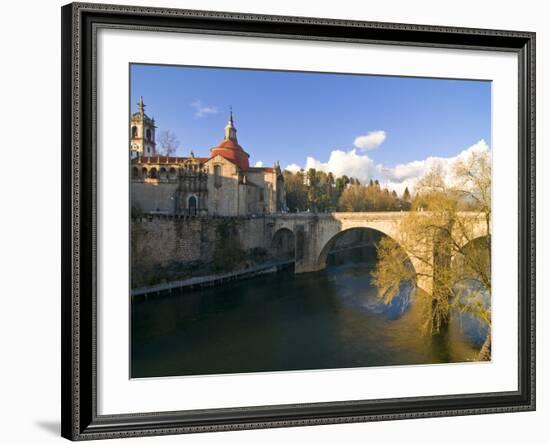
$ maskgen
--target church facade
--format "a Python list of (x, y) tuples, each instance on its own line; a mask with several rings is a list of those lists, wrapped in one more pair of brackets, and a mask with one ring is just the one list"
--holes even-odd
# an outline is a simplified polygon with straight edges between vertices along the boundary
[(250, 167), (249, 162), (249, 155), (238, 143), (232, 112), (230, 113), (223, 140), (216, 146), (211, 148), (208, 157), (197, 157), (192, 154), (188, 157), (166, 156), (158, 154), (155, 139), (155, 121), (145, 114), (143, 99), (139, 99), (137, 112), (132, 114), (130, 121), (130, 169), (132, 214), (157, 214), (199, 216), (256, 216), (286, 211), (286, 202), (284, 188), (284, 177), (278, 163), (271, 167)]

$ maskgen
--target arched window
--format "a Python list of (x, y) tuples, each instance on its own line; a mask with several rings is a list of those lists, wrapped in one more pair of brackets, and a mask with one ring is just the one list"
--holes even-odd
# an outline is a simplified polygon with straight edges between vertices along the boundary
[(172, 167), (172, 168), (169, 169), (169, 179), (174, 180), (177, 178), (177, 173), (176, 169)]
[(197, 213), (197, 198), (194, 196), (190, 196), (188, 200), (188, 205), (189, 215), (196, 215)]
[(143, 167), (145, 168), (142, 168), (142, 176), (143, 178), (147, 178), (148, 174), (148, 172), (147, 168)]
[(222, 179), (221, 175), (222, 173), (222, 169), (221, 165), (214, 165), (214, 185), (217, 187), (221, 187), (222, 183)]
[(146, 136), (147, 140), (151, 140), (151, 131), (152, 130), (148, 129), (146, 131)]
[(162, 167), (161, 166), (160, 171), (159, 178), (165, 180), (163, 179), (167, 179), (167, 172), (166, 168)]
[(150, 171), (149, 176), (151, 179), (157, 179), (158, 177), (156, 168), (152, 168)]
[(131, 131), (131, 137), (133, 138), (137, 138), (137, 134), (138, 130), (137, 126), (132, 126)]
[(139, 171), (137, 167), (133, 167), (132, 170), (132, 179), (138, 179), (139, 177)]

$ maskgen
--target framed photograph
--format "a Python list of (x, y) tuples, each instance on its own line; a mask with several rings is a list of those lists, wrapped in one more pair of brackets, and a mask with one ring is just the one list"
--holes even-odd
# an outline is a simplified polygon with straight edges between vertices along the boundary
[(77, 440), (535, 410), (535, 34), (527, 32), (476, 29), (75, 3), (62, 7), (62, 436)]

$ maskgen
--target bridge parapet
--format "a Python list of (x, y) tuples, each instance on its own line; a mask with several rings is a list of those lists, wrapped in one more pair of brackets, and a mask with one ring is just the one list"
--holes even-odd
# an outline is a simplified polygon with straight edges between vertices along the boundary
[[(295, 237), (295, 272), (300, 273), (317, 271), (326, 268), (326, 259), (332, 245), (340, 233), (355, 228), (366, 228), (375, 230), (398, 241), (400, 234), (400, 222), (411, 214), (407, 212), (337, 212), (333, 213), (295, 213), (279, 214), (271, 216), (274, 235), (278, 230), (285, 229), (291, 230)], [(412, 263), (418, 275), (418, 286), (426, 291), (431, 292), (432, 288), (432, 281), (427, 276), (429, 272), (429, 266), (409, 255)], [(485, 221), (481, 214), (474, 212), (462, 212), (461, 215), (468, 216), (477, 221), (474, 225), (474, 236), (479, 235), (483, 232)], [(429, 216), (430, 212), (417, 212), (416, 214)]]

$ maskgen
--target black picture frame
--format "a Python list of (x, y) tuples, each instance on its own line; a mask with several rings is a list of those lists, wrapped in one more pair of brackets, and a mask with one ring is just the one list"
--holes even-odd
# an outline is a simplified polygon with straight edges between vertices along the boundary
[[(95, 4), (73, 3), (62, 7), (62, 98), (62, 359), (62, 437), (76, 440), (308, 425), (525, 411), (535, 410), (535, 33), (525, 32), (295, 17), (274, 16)], [(236, 408), (107, 415), (97, 415), (96, 344), (96, 173), (96, 142), (95, 37), (99, 27), (233, 35), (432, 47), (511, 52), (517, 54), (519, 69), (519, 134), (518, 145), (519, 173), (518, 194), (519, 198), (518, 339), (518, 390), (508, 392), (333, 402)]]

